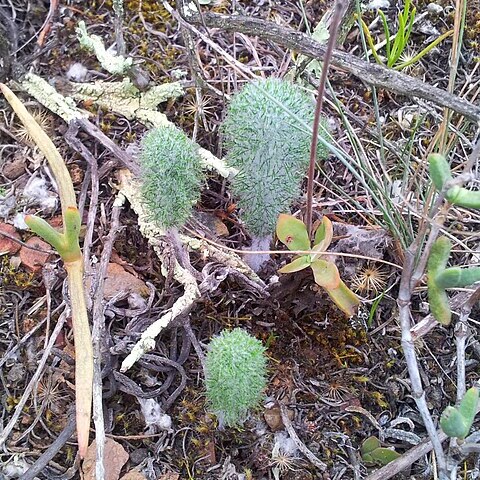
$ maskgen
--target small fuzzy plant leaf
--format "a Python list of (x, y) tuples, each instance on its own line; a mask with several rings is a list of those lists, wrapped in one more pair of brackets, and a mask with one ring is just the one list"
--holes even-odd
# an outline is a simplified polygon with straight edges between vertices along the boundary
[(244, 421), (250, 409), (256, 407), (262, 399), (263, 391), (266, 386), (266, 379), (267, 375), (265, 349), (261, 342), (250, 335), (242, 329), (237, 328), (231, 331), (224, 331), (218, 336), (212, 339), (206, 358), (206, 393), (208, 402), (212, 411), (218, 416), (220, 425), (235, 426)]
[(190, 215), (193, 205), (199, 200), (202, 174), (198, 147), (180, 130), (174, 127), (166, 126), (151, 130), (145, 137), (142, 142), (140, 157), (143, 200), (153, 220), (166, 229), (182, 227)]
[[(266, 80), (259, 80), (246, 85), (232, 100), (223, 127), (225, 142), (228, 151), (227, 160), (230, 165), (239, 169), (239, 174), (232, 180), (232, 189), (243, 212), (243, 219), (252, 235), (262, 237), (273, 234), (279, 213), (289, 210), (290, 205), (300, 194), (301, 183), (308, 167), (311, 138), (311, 133), (305, 125), (311, 126), (314, 118), (314, 106), (311, 99), (298, 87), (286, 81), (271, 78)], [(325, 158), (327, 151), (320, 146), (318, 153), (319, 158)]]
[(475, 387), (471, 387), (465, 394), (459, 406), (457, 407), (448, 406), (442, 414), (440, 421), (440, 425), (445, 434), (451, 437), (455, 437), (463, 440), (468, 434), (470, 430), (477, 412), (479, 397), (479, 390)]

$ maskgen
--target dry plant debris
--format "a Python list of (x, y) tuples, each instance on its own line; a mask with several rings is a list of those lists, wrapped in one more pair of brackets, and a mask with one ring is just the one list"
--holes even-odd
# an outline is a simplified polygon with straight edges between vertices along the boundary
[[(417, 479), (442, 474), (442, 455), (434, 455), (412, 394), (404, 353), (413, 345), (427, 400), (423, 412), (432, 415), (431, 436), (444, 409), (461, 402), (464, 392), (477, 382), (480, 350), (475, 320), (478, 316), (478, 286), (446, 290), (452, 310), (452, 327), (439, 328), (429, 313), (426, 279), (419, 268), (411, 270), (409, 245), (419, 232), (448, 234), (453, 240), (451, 265), (478, 265), (478, 211), (463, 204), (440, 208), (438, 217), (428, 218), (434, 195), (429, 189), (427, 155), (445, 146), (454, 182), (460, 177), (465, 186), (450, 185), (435, 198), (457, 187), (478, 192), (479, 158), (467, 159), (478, 137), (479, 28), (480, 10), (473, 1), (415, 2), (417, 16), (405, 52), (418, 52), (444, 33), (446, 38), (408, 70), (390, 72), (366, 60), (361, 27), (354, 17), (356, 2), (350, 2), (341, 32), (342, 47), (334, 51), (324, 109), (333, 139), (327, 159), (317, 164), (313, 200), (314, 221), (326, 214), (335, 225), (329, 252), (346, 284), (364, 298), (357, 314), (347, 320), (329, 302), (308, 271), (279, 277), (276, 270), (291, 260), (277, 242), (264, 269), (256, 274), (245, 263), (250, 237), (229, 181), (237, 172), (226, 165), (221, 125), (230, 98), (253, 78), (294, 78), (309, 96), (316, 88), (331, 15), (324, 15), (334, 2), (200, 2), (200, 16), (195, 2), (139, 0), (49, 3), (13, 0), (0, 5), (0, 56), (5, 50), (5, 32), (11, 56), (2, 68), (23, 64), (28, 74), (15, 67), (8, 78), (66, 159), (82, 214), (87, 296), (96, 344), (96, 442), (90, 444), (87, 459), (79, 466), (70, 410), (74, 402), (74, 356), (64, 268), (47, 244), (37, 247), (39, 241), (24, 229), (23, 215), (40, 212), (52, 226), (59, 213), (58, 194), (47, 165), (9, 109), (1, 103), (0, 145), (0, 417), (9, 434), (0, 433), (0, 477), (24, 479), (62, 477), (126, 479), (301, 479), (328, 478), (386, 480), (404, 470)], [(175, 244), (147, 220), (135, 180), (138, 147), (148, 128), (173, 123), (197, 143), (207, 174), (196, 210)], [(216, 417), (207, 412), (202, 364), (206, 346), (220, 330), (244, 329), (263, 343), (270, 362), (267, 397), (241, 428), (219, 429)], [(361, 459), (361, 448), (368, 437), (377, 437), (380, 445), (401, 456), (381, 469)], [(372, 5), (361, 13), (376, 46), (382, 54), (382, 17)], [(390, 32), (398, 31), (398, 14), (405, 2), (398, 0), (383, 8)], [(460, 474), (474, 478), (480, 468), (476, 452), (465, 454)], [(125, 71), (108, 71), (103, 67), (121, 54)], [(306, 209), (301, 196), (287, 213), (299, 215)], [(81, 48), (77, 31), (80, 21), (83, 44), (94, 38), (93, 50)], [(48, 197), (31, 196), (32, 191), (49, 191)], [(473, 445), (475, 433), (463, 443)], [(42, 32), (38, 43), (30, 35)]]

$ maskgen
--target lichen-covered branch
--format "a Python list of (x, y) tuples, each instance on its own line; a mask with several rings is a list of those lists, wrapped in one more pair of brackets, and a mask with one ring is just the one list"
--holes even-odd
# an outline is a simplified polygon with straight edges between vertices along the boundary
[(86, 28), (85, 22), (80, 21), (77, 28), (77, 33), (80, 45), (84, 48), (95, 54), (101, 65), (104, 69), (113, 75), (125, 75), (131, 68), (133, 64), (133, 60), (130, 58), (126, 58), (121, 55), (116, 55), (105, 49), (102, 39), (96, 35), (89, 35)]
[(72, 96), (77, 100), (88, 101), (92, 101), (97, 105), (107, 110), (121, 115), (130, 120), (136, 119), (150, 126), (160, 127), (170, 124), (165, 114), (156, 110), (159, 104), (166, 101), (171, 98), (175, 98), (183, 94), (183, 89), (179, 82), (170, 83), (154, 86), (145, 92), (138, 90), (128, 78), (120, 82), (108, 82), (98, 81), (94, 83), (70, 83), (69, 85)]
[[(98, 105), (112, 112), (122, 115), (131, 120), (136, 120), (150, 127), (158, 127), (168, 125), (172, 125), (164, 114), (156, 109), (159, 104), (173, 97), (181, 95), (183, 91), (178, 83), (155, 86), (143, 93), (139, 90), (126, 78), (123, 82), (98, 82), (94, 84), (69, 84), (76, 100), (92, 100)], [(29, 73), (23, 79), (20, 85), (22, 89), (28, 93), (48, 109), (59, 116), (68, 123), (74, 120), (88, 119), (89, 113), (77, 107), (74, 98), (63, 95), (42, 78), (34, 74)], [(204, 167), (217, 172), (222, 177), (227, 178), (235, 176), (238, 171), (234, 168), (227, 166), (223, 160), (216, 157), (206, 149), (199, 147), (199, 153)]]
[[(188, 270), (181, 267), (177, 260), (173, 258), (173, 276), (184, 288), (184, 293), (174, 304), (171, 309), (146, 329), (139, 340), (130, 353), (124, 360), (121, 367), (122, 372), (131, 368), (142, 355), (155, 347), (155, 338), (177, 318), (187, 315), (194, 304), (201, 295), (196, 280)], [(166, 236), (166, 232), (157, 225), (149, 221), (149, 216), (145, 209), (141, 199), (139, 185), (128, 170), (122, 170), (117, 173), (120, 191), (129, 201), (132, 208), (137, 214), (140, 231), (149, 241), (159, 258), (163, 261), (164, 255), (164, 250), (160, 239)], [(224, 263), (234, 267), (251, 278), (259, 279), (243, 262), (236, 254), (229, 252), (224, 252), (210, 244), (181, 234), (180, 238), (183, 243), (193, 248), (206, 251), (219, 262), (220, 258)]]
[(81, 118), (88, 118), (89, 114), (87, 111), (77, 108), (74, 98), (66, 97), (59, 93), (55, 88), (42, 78), (32, 73), (27, 73), (23, 78), (20, 85), (23, 90), (33, 97), (46, 108), (53, 112), (68, 123)]

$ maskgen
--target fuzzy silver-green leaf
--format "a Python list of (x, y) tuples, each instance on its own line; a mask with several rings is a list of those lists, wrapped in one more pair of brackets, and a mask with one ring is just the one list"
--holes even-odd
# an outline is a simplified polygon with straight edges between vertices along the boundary
[(142, 197), (152, 219), (166, 229), (182, 227), (192, 212), (192, 206), (199, 200), (202, 171), (198, 148), (182, 131), (174, 127), (166, 126), (151, 130), (143, 139), (140, 154), (142, 189)]
[(239, 424), (244, 421), (250, 409), (256, 407), (261, 401), (266, 384), (267, 373), (266, 368), (267, 361), (265, 355), (265, 349), (261, 342), (242, 329), (237, 328), (231, 331), (224, 331), (218, 336), (212, 339), (206, 358), (206, 389), (207, 399), (211, 409), (219, 418), (221, 424), (232, 426)]
[[(256, 236), (267, 236), (274, 232), (277, 219), (280, 213), (288, 211), (291, 204), (301, 193), (300, 187), (308, 165), (311, 140), (311, 133), (305, 125), (312, 126), (314, 116), (314, 105), (311, 98), (297, 86), (289, 82), (271, 78), (266, 80), (259, 80), (246, 85), (232, 100), (223, 127), (225, 138), (225, 145), (228, 151), (227, 160), (230, 165), (239, 169), (239, 174), (233, 179), (232, 186), (233, 192), (243, 213), (242, 217), (250, 232)], [(318, 158), (326, 158), (327, 150), (320, 143), (318, 151)]]

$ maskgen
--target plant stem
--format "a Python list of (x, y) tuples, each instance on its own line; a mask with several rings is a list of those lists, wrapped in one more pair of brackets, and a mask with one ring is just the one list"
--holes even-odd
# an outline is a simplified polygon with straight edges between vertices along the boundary
[(399, 312), (399, 316), (401, 325), (402, 337), (401, 341), (406, 361), (410, 379), (412, 395), (416, 403), (425, 425), (425, 427), (430, 438), (439, 464), (440, 478), (445, 478), (446, 472), (446, 460), (442, 445), (428, 408), (425, 398), (425, 392), (423, 389), (415, 349), (410, 330), (411, 326), (410, 317), (411, 313), (410, 309), (410, 305), (412, 293), (411, 278), (414, 271), (415, 256), (418, 246), (415, 241), (410, 248), (405, 253), (405, 262), (401, 280), (398, 298)]
[(87, 452), (88, 445), (91, 414), (92, 391), (93, 379), (93, 355), (92, 342), (83, 285), (83, 259), (65, 264), (67, 275), (72, 314), (72, 320), (75, 343), (75, 379), (77, 432), (80, 456), (84, 458)]
[(307, 227), (307, 231), (310, 237), (312, 233), (313, 188), (318, 140), (320, 117), (323, 105), (324, 94), (329, 64), (331, 59), (343, 13), (347, 6), (346, 0), (337, 0), (335, 6), (335, 10), (330, 28), (330, 34), (329, 39), (325, 53), (321, 75), (319, 84), (314, 118), (308, 175), (307, 194), (307, 200), (305, 218), (305, 223)]

